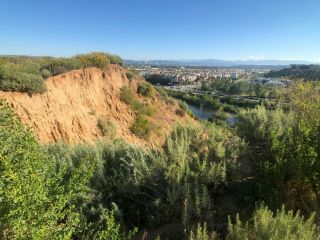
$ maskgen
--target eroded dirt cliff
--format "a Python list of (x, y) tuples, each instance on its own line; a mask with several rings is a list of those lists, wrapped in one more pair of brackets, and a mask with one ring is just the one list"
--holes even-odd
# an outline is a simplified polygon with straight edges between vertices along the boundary
[[(46, 81), (47, 92), (43, 94), (31, 94), (12, 92), (0, 92), (0, 98), (6, 99), (15, 111), (23, 123), (29, 126), (33, 129), (41, 143), (50, 143), (59, 141), (63, 141), (71, 144), (82, 143), (94, 144), (102, 136), (101, 131), (97, 125), (98, 118), (101, 118), (112, 121), (116, 128), (116, 136), (124, 139), (131, 143), (146, 146), (156, 146), (162, 144), (166, 136), (175, 124), (192, 120), (187, 114), (183, 117), (177, 115), (175, 112), (178, 107), (177, 101), (167, 105), (158, 93), (154, 97), (150, 98), (141, 96), (136, 93), (137, 84), (144, 80), (136, 77), (129, 81), (126, 75), (126, 69), (117, 65), (110, 65), (107, 69), (103, 70), (91, 68), (76, 70), (56, 76), (48, 78)], [(126, 104), (120, 100), (120, 89), (124, 86), (130, 86), (133, 90), (140, 101), (151, 104), (156, 109), (156, 113), (152, 116), (148, 117), (153, 129), (149, 139), (139, 138), (129, 130), (137, 114)]]

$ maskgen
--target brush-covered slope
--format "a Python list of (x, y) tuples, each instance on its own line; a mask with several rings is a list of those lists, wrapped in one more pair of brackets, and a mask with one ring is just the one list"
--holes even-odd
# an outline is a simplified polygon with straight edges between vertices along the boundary
[[(23, 123), (31, 127), (39, 139), (43, 143), (48, 143), (62, 141), (73, 144), (78, 143), (87, 143), (91, 144), (103, 137), (101, 130), (98, 126), (99, 118), (113, 123), (117, 138), (122, 138), (131, 143), (147, 146), (156, 145), (160, 145), (163, 141), (165, 136), (172, 128), (176, 123), (193, 120), (187, 114), (183, 117), (176, 114), (176, 111), (179, 107), (176, 101), (168, 103), (162, 100), (158, 92), (152, 97), (145, 97), (137, 93), (137, 87), (139, 83), (144, 82), (144, 80), (135, 75), (130, 81), (126, 76), (127, 70), (120, 66), (111, 64), (104, 71), (96, 68), (89, 68), (71, 71), (57, 76), (51, 77), (46, 80), (46, 84), (47, 92), (40, 94), (32, 94), (13, 92), (0, 92), (0, 98), (6, 99), (15, 111)], [(131, 106), (121, 101), (121, 88), (128, 85), (137, 99), (141, 102), (153, 107), (156, 110), (152, 116), (146, 116), (150, 123), (151, 131), (149, 138), (139, 137), (132, 133), (130, 129), (138, 114)]]

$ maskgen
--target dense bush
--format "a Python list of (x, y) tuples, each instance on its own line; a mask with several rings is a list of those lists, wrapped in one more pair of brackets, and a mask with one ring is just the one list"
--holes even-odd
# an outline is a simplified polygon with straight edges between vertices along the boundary
[[(284, 193), (283, 188), (285, 184), (285, 179), (287, 179), (290, 169), (287, 162), (282, 161), (275, 156), (277, 156), (277, 152), (273, 145), (275, 139), (281, 139), (285, 140), (288, 129), (292, 128), (293, 116), (291, 113), (286, 113), (279, 109), (276, 111), (269, 111), (263, 107), (257, 107), (256, 109), (240, 111), (237, 117), (236, 129), (240, 137), (244, 138), (248, 145), (251, 157), (248, 157), (251, 167), (256, 175), (257, 191), (251, 195), (258, 194), (260, 199), (263, 198), (268, 204), (275, 203), (277, 207), (284, 200), (283, 195)], [(277, 188), (282, 189), (279, 193)], [(273, 190), (274, 192), (270, 195)]]
[(107, 54), (109, 59), (110, 63), (113, 64), (123, 65), (123, 61), (122, 58), (117, 55)]
[(51, 75), (57, 75), (73, 70), (82, 68), (83, 65), (82, 64), (78, 59), (70, 58), (54, 58), (50, 60), (46, 63), (46, 64), (42, 66), (41, 71), (47, 70), (50, 71)]
[(238, 82), (230, 79), (220, 78), (222, 79), (213, 79), (208, 83), (203, 83), (201, 87), (202, 91), (220, 91), (228, 94), (241, 95), (245, 95), (256, 96), (261, 97), (266, 95), (268, 91), (272, 90), (274, 88), (261, 84), (259, 84), (242, 81)]
[(209, 109), (218, 109), (222, 107), (222, 105), (220, 101), (217, 97), (205, 94), (200, 96), (195, 94), (189, 93), (183, 93), (175, 91), (167, 91), (167, 93), (171, 96), (179, 99), (188, 103), (192, 105), (201, 106), (203, 106)]
[[(57, 169), (52, 158), (49, 158), (45, 151), (39, 145), (30, 130), (22, 126), (12, 112), (2, 101), (0, 107), (0, 184), (1, 188), (0, 195), (1, 202), (0, 207), (0, 235), (2, 239), (58, 239), (63, 238), (70, 239), (72, 235), (76, 233), (76, 227), (81, 221), (80, 213), (76, 211), (75, 203), (83, 197), (87, 192), (86, 185), (93, 171), (93, 169), (88, 162), (84, 163), (86, 159), (79, 159), (79, 167), (66, 177), (65, 168)], [(86, 164), (86, 171), (83, 171), (84, 164)]]
[(0, 89), (4, 91), (16, 91), (33, 93), (37, 92), (41, 93), (45, 91), (45, 87), (42, 75), (36, 67), (35, 65), (31, 64), (18, 64), (7, 62), (0, 65)]
[(0, 198), (0, 239), (7, 239), (112, 239), (117, 240), (130, 239), (135, 231), (127, 234), (116, 220), (116, 213), (97, 206), (100, 210), (97, 222), (92, 219), (88, 206), (93, 203), (92, 192), (88, 187), (92, 177), (100, 171), (97, 159), (98, 151), (91, 147), (78, 146), (73, 149), (69, 146), (60, 144), (50, 145), (46, 149), (40, 146), (29, 129), (24, 127), (5, 103), (0, 101)]
[(81, 62), (82, 66), (87, 67), (91, 67), (104, 68), (110, 64), (110, 57), (108, 54), (99, 52), (92, 52), (92, 53), (76, 55), (75, 58)]
[(154, 85), (159, 85), (166, 86), (166, 85), (168, 86), (175, 82), (175, 79), (170, 76), (166, 75), (158, 74), (149, 74), (144, 76), (146, 80), (147, 81)]
[(138, 93), (143, 95), (144, 96), (149, 97), (153, 97), (155, 94), (155, 90), (153, 86), (151, 84), (147, 83), (139, 83), (138, 86), (137, 91)]
[(41, 74), (44, 79), (48, 78), (48, 77), (52, 76), (51, 72), (47, 69), (46, 70), (45, 68), (41, 70)]
[(0, 57), (0, 90), (7, 91), (13, 91), (35, 93), (43, 93), (45, 90), (44, 78), (45, 79), (51, 76), (61, 74), (69, 71), (86, 67), (93, 67), (104, 68), (110, 63), (122, 65), (122, 59), (118, 56), (105, 53), (94, 52), (87, 54), (83, 54), (70, 58), (37, 57), (14, 56), (10, 57)]
[(137, 112), (140, 114), (151, 116), (152, 116), (156, 113), (157, 109), (150, 104), (146, 104), (148, 105), (143, 105), (142, 109), (141, 107), (140, 110)]
[(137, 115), (130, 129), (133, 133), (139, 137), (143, 138), (147, 138), (150, 136), (151, 132), (152, 129), (149, 120), (144, 116), (146, 115), (151, 116), (155, 114), (156, 113), (156, 109), (150, 105), (146, 104), (144, 104), (135, 97), (130, 87), (125, 86), (121, 88), (120, 97), (120, 99), (131, 107), (133, 111), (135, 111)]
[(286, 240), (305, 240), (318, 239), (319, 237), (316, 230), (316, 226), (314, 223), (314, 216), (312, 216), (308, 219), (305, 220), (298, 212), (295, 214), (291, 211), (286, 212), (284, 207), (275, 214), (265, 206), (261, 206), (254, 212), (253, 216), (252, 221), (245, 224), (240, 221), (239, 217), (238, 215), (235, 224), (232, 224), (231, 220), (229, 219), (228, 233), (227, 240), (233, 240), (254, 239), (261, 240), (265, 239)]
[(120, 90), (120, 100), (129, 105), (133, 104), (134, 100), (135, 100), (135, 96), (133, 94), (132, 90), (127, 86), (123, 86)]
[(232, 105), (224, 104), (223, 107), (223, 111), (230, 113), (236, 114), (238, 110), (238, 108)]
[(132, 124), (131, 128), (130, 128), (133, 133), (140, 137), (146, 138), (150, 135), (151, 131), (151, 128), (150, 123), (148, 119), (142, 115), (138, 115), (135, 119), (133, 124)]
[(70, 173), (77, 167), (80, 158), (87, 157), (96, 166), (96, 170), (90, 182), (90, 187), (95, 194), (80, 206), (86, 220), (95, 231), (100, 231), (101, 217), (105, 209), (111, 209), (116, 217), (128, 225), (143, 226), (155, 226), (172, 221), (183, 221), (187, 230), (194, 230), (194, 226), (198, 223), (208, 222), (212, 227), (214, 200), (212, 193), (218, 192), (218, 186), (224, 186), (226, 182), (232, 179), (232, 166), (238, 157), (237, 150), (242, 143), (229, 132), (213, 125), (199, 126), (188, 125), (184, 127), (178, 126), (167, 139), (164, 149), (145, 150), (125, 143), (119, 140), (112, 142), (98, 144), (94, 147), (82, 146), (72, 147), (55, 145), (50, 147), (50, 152), (62, 164), (68, 164)]
[(189, 109), (188, 105), (185, 101), (179, 100), (179, 106), (181, 110), (188, 111)]
[(178, 116), (183, 117), (186, 115), (186, 112), (183, 110), (179, 108), (178, 110), (177, 108), (175, 112)]
[(127, 76), (128, 80), (132, 80), (133, 76), (134, 75), (130, 72), (126, 72), (126, 78)]
[(256, 178), (256, 185), (255, 190), (252, 194), (265, 201), (273, 207), (278, 207), (282, 203), (287, 203), (289, 207), (296, 210), (301, 209), (304, 213), (308, 213), (313, 210), (319, 212), (319, 197), (320, 189), (317, 183), (319, 180), (320, 164), (319, 135), (320, 123), (319, 118), (320, 110), (319, 85), (311, 83), (306, 84), (302, 83), (296, 83), (288, 89), (284, 89), (283, 97), (285, 98), (286, 109), (267, 110), (263, 107), (259, 107), (253, 110), (240, 111), (238, 115), (237, 130), (238, 134), (247, 141), (250, 152), (251, 167), (254, 171)]
[[(193, 114), (189, 108), (188, 104), (185, 101), (181, 100), (180, 100), (178, 101), (179, 105), (179, 109), (176, 110), (176, 114), (180, 116), (184, 116), (186, 112), (187, 113), (192, 117), (193, 117)], [(185, 113), (182, 113), (183, 112)]]
[[(278, 107), (273, 110), (267, 109), (263, 106), (239, 111), (235, 128), (230, 128), (206, 122), (191, 124), (177, 125), (166, 138), (163, 146), (155, 149), (137, 147), (118, 139), (111, 141), (99, 141), (95, 146), (81, 145), (72, 146), (60, 143), (43, 147), (38, 144), (30, 131), (21, 125), (8, 106), (0, 102), (0, 239), (131, 239), (133, 232), (127, 231), (135, 226), (147, 231), (157, 227), (157, 232), (174, 231), (178, 228), (186, 235), (177, 239), (236, 239), (307, 239), (319, 239), (319, 233), (314, 222), (319, 216), (320, 130), (320, 85), (311, 83), (296, 83), (287, 89), (283, 89), (282, 98)], [(144, 114), (138, 112), (145, 107), (141, 102), (137, 102), (136, 131), (143, 136), (151, 126)], [(264, 201), (270, 208), (256, 204)], [(269, 209), (281, 209), (274, 213)], [(236, 216), (237, 211), (243, 220)], [(105, 129), (101, 121), (101, 130)], [(253, 206), (260, 206), (255, 211)], [(130, 103), (137, 101), (132, 93), (134, 99)], [(231, 215), (227, 222), (227, 215)]]

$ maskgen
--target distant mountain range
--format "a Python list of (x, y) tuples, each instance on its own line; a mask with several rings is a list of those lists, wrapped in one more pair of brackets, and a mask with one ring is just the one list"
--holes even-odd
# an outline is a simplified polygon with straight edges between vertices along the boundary
[(234, 60), (234, 61), (215, 59), (211, 59), (195, 60), (189, 59), (191, 60), (149, 60), (145, 61), (141, 60), (142, 61), (136, 60), (126, 60), (124, 61), (126, 65), (144, 65), (167, 66), (189, 66), (198, 67), (202, 66), (209, 67), (221, 67), (244, 66), (287, 66), (293, 64), (314, 64), (314, 62), (303, 61), (299, 60)]

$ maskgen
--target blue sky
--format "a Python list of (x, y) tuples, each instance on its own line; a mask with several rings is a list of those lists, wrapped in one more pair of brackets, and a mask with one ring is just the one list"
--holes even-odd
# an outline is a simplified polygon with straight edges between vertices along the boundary
[(57, 56), (67, 56), (92, 51), (105, 51), (118, 54), (127, 59), (205, 59), (212, 58), (232, 60), (239, 59), (294, 59), (320, 61), (320, 0), (184, 0), (79, 0), (75, 1), (67, 0), (1, 0), (0, 7), (0, 54), (52, 55)]

